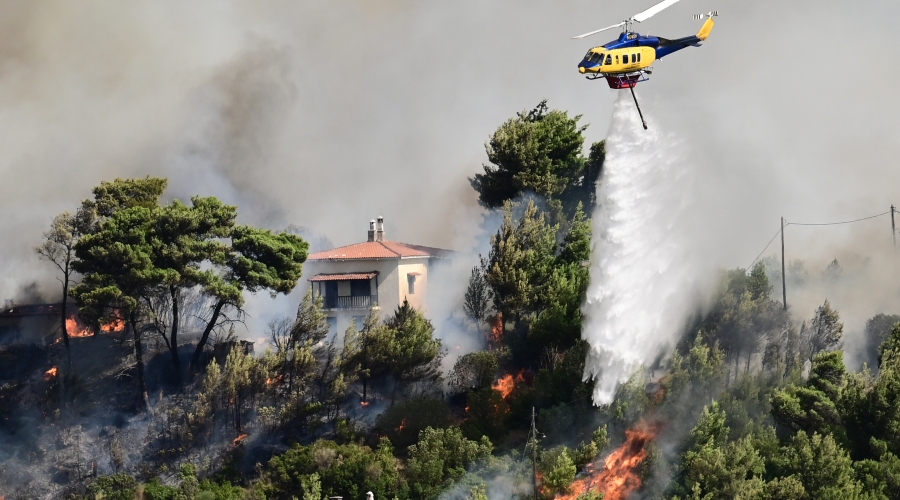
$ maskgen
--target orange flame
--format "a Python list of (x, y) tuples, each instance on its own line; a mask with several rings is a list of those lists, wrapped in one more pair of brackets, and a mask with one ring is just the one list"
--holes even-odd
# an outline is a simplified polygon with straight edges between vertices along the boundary
[(660, 423), (652, 423), (640, 422), (634, 427), (626, 431), (626, 442), (608, 456), (603, 463), (603, 467), (597, 470), (597, 464), (589, 464), (586, 468), (587, 475), (578, 479), (570, 486), (568, 494), (556, 496), (556, 500), (574, 500), (579, 496), (590, 491), (603, 492), (605, 500), (624, 500), (641, 487), (641, 480), (639, 468), (648, 455), (646, 447), (658, 434), (660, 429)]
[(44, 379), (44, 380), (49, 382), (52, 379), (58, 375), (58, 367), (54, 366), (45, 372)]
[(402, 432), (404, 428), (408, 427), (407, 426), (407, 419), (405, 418), (403, 418), (400, 425), (398, 429), (398, 432)]
[(368, 401), (363, 401), (359, 404), (363, 407), (368, 407), (370, 404), (370, 402)]
[(273, 385), (282, 383), (284, 379), (284, 375), (279, 375), (273, 378), (267, 378), (266, 383), (267, 386), (273, 386)]
[(81, 323), (79, 319), (75, 316), (72, 316), (66, 319), (66, 331), (69, 337), (72, 338), (89, 337), (94, 335), (94, 332), (89, 328)]
[(503, 398), (508, 398), (513, 391), (515, 387), (516, 382), (511, 374), (507, 374), (502, 377), (494, 384), (492, 384), (492, 389), (500, 392)]
[(109, 317), (107, 322), (101, 325), (100, 329), (106, 333), (115, 333), (123, 331), (125, 328), (125, 321), (121, 314), (119, 310), (115, 310)]
[(248, 437), (248, 434), (244, 433), (235, 438), (232, 445), (236, 446), (239, 444)]
[(505, 331), (505, 327), (502, 313), (498, 312), (494, 318), (491, 330), (488, 336), (488, 342), (491, 349), (500, 347)]

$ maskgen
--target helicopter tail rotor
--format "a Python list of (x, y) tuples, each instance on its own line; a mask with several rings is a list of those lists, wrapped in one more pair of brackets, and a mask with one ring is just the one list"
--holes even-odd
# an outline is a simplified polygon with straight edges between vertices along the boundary
[(718, 17), (718, 12), (717, 10), (715, 11), (711, 11), (707, 13), (695, 14), (692, 18), (696, 20), (701, 20), (714, 17)]

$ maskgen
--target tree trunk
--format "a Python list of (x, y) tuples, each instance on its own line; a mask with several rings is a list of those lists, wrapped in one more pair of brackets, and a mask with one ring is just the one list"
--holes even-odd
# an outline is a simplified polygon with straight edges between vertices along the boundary
[(145, 406), (149, 406), (147, 390), (144, 375), (144, 364), (142, 354), (142, 347), (141, 336), (137, 327), (135, 314), (133, 311), (129, 313), (134, 340), (134, 345), (139, 391), (139, 400), (143, 402)]
[[(70, 341), (67, 329), (66, 320), (67, 299), (69, 280), (69, 272), (64, 272), (62, 301), (60, 317), (61, 321), (61, 332), (67, 356), (67, 371), (71, 373), (72, 366), (72, 362), (70, 346)], [(67, 265), (65, 269), (69, 269)]]
[(182, 384), (180, 360), (178, 354), (178, 338), (177, 340), (179, 321), (179, 296), (177, 288), (173, 286), (170, 287), (170, 292), (172, 300), (172, 323), (169, 347), (173, 360), (176, 377), (176, 381), (179, 386)]
[(201, 337), (196, 347), (190, 363), (190, 370), (192, 375), (195, 373), (203, 350), (208, 340), (210, 333), (215, 326), (222, 309), (226, 305), (227, 301), (224, 299), (220, 299), (215, 305), (212, 316), (207, 324)]

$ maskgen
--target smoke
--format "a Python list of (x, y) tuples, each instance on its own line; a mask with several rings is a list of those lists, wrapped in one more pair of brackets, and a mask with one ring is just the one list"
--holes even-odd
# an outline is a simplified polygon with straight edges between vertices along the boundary
[[(576, 42), (569, 37), (625, 18), (649, 5), (585, 0), (563, 3), (461, 0), (456, 2), (253, 2), (121, 2), (97, 0), (86, 5), (52, 0), (41, 2), (4, 2), (0, 33), (0, 235), (0, 299), (14, 298), (22, 284), (37, 281), (45, 298), (57, 290), (51, 266), (38, 260), (32, 251), (55, 214), (75, 208), (101, 180), (152, 175), (170, 177), (170, 196), (213, 195), (240, 207), (241, 222), (282, 230), (290, 224), (307, 227), (341, 245), (359, 241), (360, 225), (378, 213), (393, 222), (392, 239), (463, 250), (472, 246), (468, 230), (479, 222), (474, 196), (465, 179), (481, 169), (484, 141), (502, 121), (548, 97), (551, 106), (584, 115), (589, 142), (604, 139), (614, 98), (603, 82), (585, 82), (574, 67), (587, 48), (607, 42), (604, 35)], [(883, 0), (863, 0), (854, 8), (866, 14), (866, 28), (848, 22), (841, 3), (804, 0), (789, 3), (720, 1), (714, 5), (682, 1), (639, 27), (646, 33), (674, 38), (697, 31), (690, 14), (717, 8), (721, 15), (709, 41), (656, 62), (652, 80), (638, 87), (651, 130), (677, 131), (694, 173), (693, 191), (680, 191), (695, 206), (682, 239), (705, 251), (707, 268), (747, 266), (777, 228), (780, 215), (792, 220), (839, 220), (884, 211), (895, 199), (900, 170), (892, 167), (900, 153), (895, 137), (900, 105), (892, 90), (899, 69), (887, 63), (898, 50), (891, 36), (900, 3)], [(799, 257), (824, 264), (839, 254), (868, 245), (859, 233), (836, 231), (806, 237)], [(249, 298), (248, 309), (257, 325), (293, 311), (300, 297), (276, 301)], [(857, 287), (859, 301), (897, 297), (892, 287)], [(804, 50), (803, 40), (855, 40), (814, 51)], [(842, 71), (850, 63), (867, 77), (854, 79)], [(839, 309), (845, 318), (865, 315)]]
[(690, 191), (693, 181), (691, 168), (684, 158), (684, 148), (675, 137), (653, 127), (648, 131), (643, 130), (629, 91), (620, 91), (606, 144), (607, 152), (603, 176), (598, 186), (598, 205), (593, 216), (594, 234), (591, 280), (584, 309), (585, 317), (584, 337), (592, 346), (585, 367), (585, 376), (596, 378), (594, 398), (596, 404), (611, 403), (618, 384), (625, 382), (640, 366), (648, 366), (674, 344), (695, 296), (689, 293), (696, 282), (700, 262), (684, 237), (689, 198), (682, 195)]

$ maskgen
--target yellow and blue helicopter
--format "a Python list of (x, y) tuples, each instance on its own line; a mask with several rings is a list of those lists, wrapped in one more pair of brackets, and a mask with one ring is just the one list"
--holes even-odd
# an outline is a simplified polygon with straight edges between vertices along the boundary
[(679, 50), (691, 46), (699, 47), (700, 43), (708, 38), (714, 26), (713, 17), (719, 16), (717, 11), (693, 16), (697, 19), (707, 19), (696, 35), (675, 39), (668, 39), (656, 36), (644, 36), (630, 30), (632, 24), (642, 22), (679, 1), (680, 0), (665, 0), (617, 24), (574, 37), (572, 39), (581, 39), (614, 28), (623, 27), (623, 31), (618, 38), (601, 46), (590, 49), (578, 65), (579, 71), (591, 80), (605, 78), (612, 89), (630, 89), (645, 130), (647, 125), (643, 117), (633, 89), (639, 82), (646, 81), (652, 72), (651, 65), (657, 60)]

